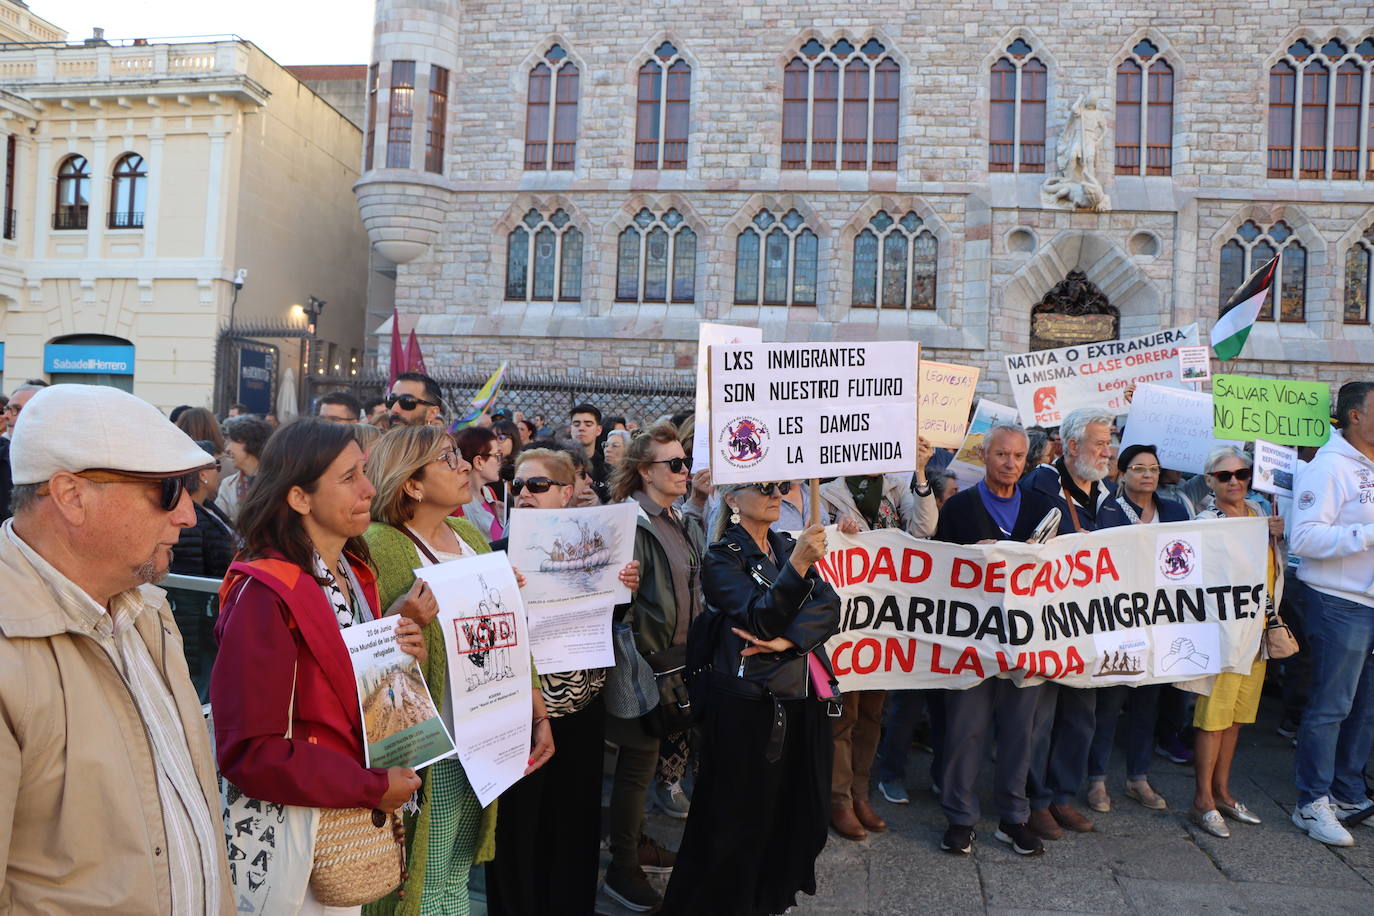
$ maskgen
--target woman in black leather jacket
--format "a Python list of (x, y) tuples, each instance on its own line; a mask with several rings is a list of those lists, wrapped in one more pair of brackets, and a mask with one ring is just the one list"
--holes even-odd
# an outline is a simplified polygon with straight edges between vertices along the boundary
[(797, 892), (816, 893), (814, 862), (827, 838), (833, 746), (828, 711), (835, 706), (817, 694), (834, 690), (834, 678), (824, 654), (824, 642), (839, 630), (839, 598), (811, 567), (825, 552), (824, 528), (810, 525), (798, 541), (768, 529), (779, 516), (782, 483), (717, 487), (724, 504), (717, 527), (722, 528), (702, 563), (702, 585), (708, 610), (693, 626), (688, 652), (699, 645), (710, 662), (692, 673), (693, 696), (703, 707), (700, 771), (684, 836), (664, 902), (663, 913), (757, 916), (780, 913), (795, 904)]

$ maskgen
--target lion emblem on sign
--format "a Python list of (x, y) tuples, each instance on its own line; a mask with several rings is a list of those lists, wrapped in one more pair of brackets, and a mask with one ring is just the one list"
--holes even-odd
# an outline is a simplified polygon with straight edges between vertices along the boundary
[(1196, 558), (1195, 552), (1191, 544), (1181, 539), (1176, 539), (1168, 542), (1160, 553), (1161, 573), (1168, 579), (1176, 581), (1186, 579), (1192, 572), (1195, 566)]
[(727, 440), (728, 457), (734, 462), (741, 464), (751, 464), (763, 456), (762, 444), (764, 433), (761, 425), (755, 419), (745, 417), (727, 425)]

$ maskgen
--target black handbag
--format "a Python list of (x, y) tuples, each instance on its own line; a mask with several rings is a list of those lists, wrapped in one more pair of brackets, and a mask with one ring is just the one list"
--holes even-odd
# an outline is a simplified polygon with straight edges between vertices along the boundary
[(687, 684), (687, 645), (680, 645), (645, 656), (654, 674), (654, 679), (658, 694), (658, 705), (640, 719), (646, 733), (656, 737), (664, 737), (685, 731), (699, 720), (699, 710), (693, 705)]

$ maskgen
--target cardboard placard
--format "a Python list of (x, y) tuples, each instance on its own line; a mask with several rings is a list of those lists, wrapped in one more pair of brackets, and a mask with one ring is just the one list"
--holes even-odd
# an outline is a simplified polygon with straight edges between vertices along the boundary
[(1207, 456), (1216, 448), (1223, 445), (1243, 446), (1243, 442), (1216, 439), (1213, 435), (1211, 395), (1205, 393), (1146, 384), (1136, 389), (1122, 436), (1121, 446), (1122, 450), (1133, 445), (1155, 445), (1161, 467), (1195, 474), (1202, 473)]
[(925, 437), (933, 447), (960, 448), (969, 427), (969, 414), (980, 373), (979, 368), (922, 360), (921, 367), (918, 435)]
[(1213, 377), (1213, 402), (1214, 436), (1250, 441), (1259, 438), (1275, 443), (1298, 446), (1322, 446), (1330, 438), (1331, 392), (1328, 383), (1273, 379), (1220, 374)]

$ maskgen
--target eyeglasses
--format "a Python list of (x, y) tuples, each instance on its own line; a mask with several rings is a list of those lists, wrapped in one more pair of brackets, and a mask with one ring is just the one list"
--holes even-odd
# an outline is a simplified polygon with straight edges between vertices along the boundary
[(480, 458), (502, 460), (504, 457), (500, 452), (490, 452), (488, 453), (482, 453), (473, 457)]
[[(77, 476), (98, 483), (139, 483), (159, 486), (160, 507), (165, 512), (173, 512), (180, 502), (182, 494), (192, 485), (198, 482), (199, 469), (181, 475), (168, 477), (164, 476), (103, 469), (89, 469), (74, 473)], [(38, 488), (37, 495), (46, 496), (50, 493), (48, 484), (44, 483)]]
[(510, 487), (513, 494), (517, 496), (527, 487), (532, 494), (542, 494), (548, 492), (552, 486), (571, 486), (551, 478), (542, 476), (522, 479), (518, 478), (511, 481)]
[(670, 459), (666, 459), (648, 462), (648, 464), (666, 464), (670, 472), (675, 474), (681, 472), (685, 469), (690, 470), (691, 464), (690, 459), (682, 457), (675, 457)]
[(509, 441), (511, 437), (509, 435), (497, 433), (495, 436), (498, 441)]
[(1237, 480), (1244, 482), (1250, 480), (1252, 476), (1252, 469), (1248, 468), (1243, 468), (1235, 471), (1225, 471), (1209, 472), (1209, 475), (1221, 483), (1229, 483), (1233, 477)]
[(3, 412), (17, 417), (22, 409), (22, 405), (8, 404), (3, 408)]
[(459, 468), (458, 460), (458, 456), (452, 449), (446, 449), (434, 460), (438, 461), (442, 460), (451, 471), (455, 471)]
[(426, 400), (410, 394), (394, 395), (396, 394), (388, 394), (384, 403), (388, 410), (398, 403), (404, 411), (411, 411), (421, 404), (429, 406), (441, 406), (437, 402)]
[(1125, 470), (1144, 475), (1157, 476), (1161, 471), (1160, 465), (1150, 466), (1134, 464), (1129, 466)]
[(790, 493), (793, 485), (791, 481), (782, 481), (780, 482), (757, 483), (750, 485), (754, 488), (762, 495), (766, 497), (771, 497), (775, 492), (781, 495), (785, 496)]

